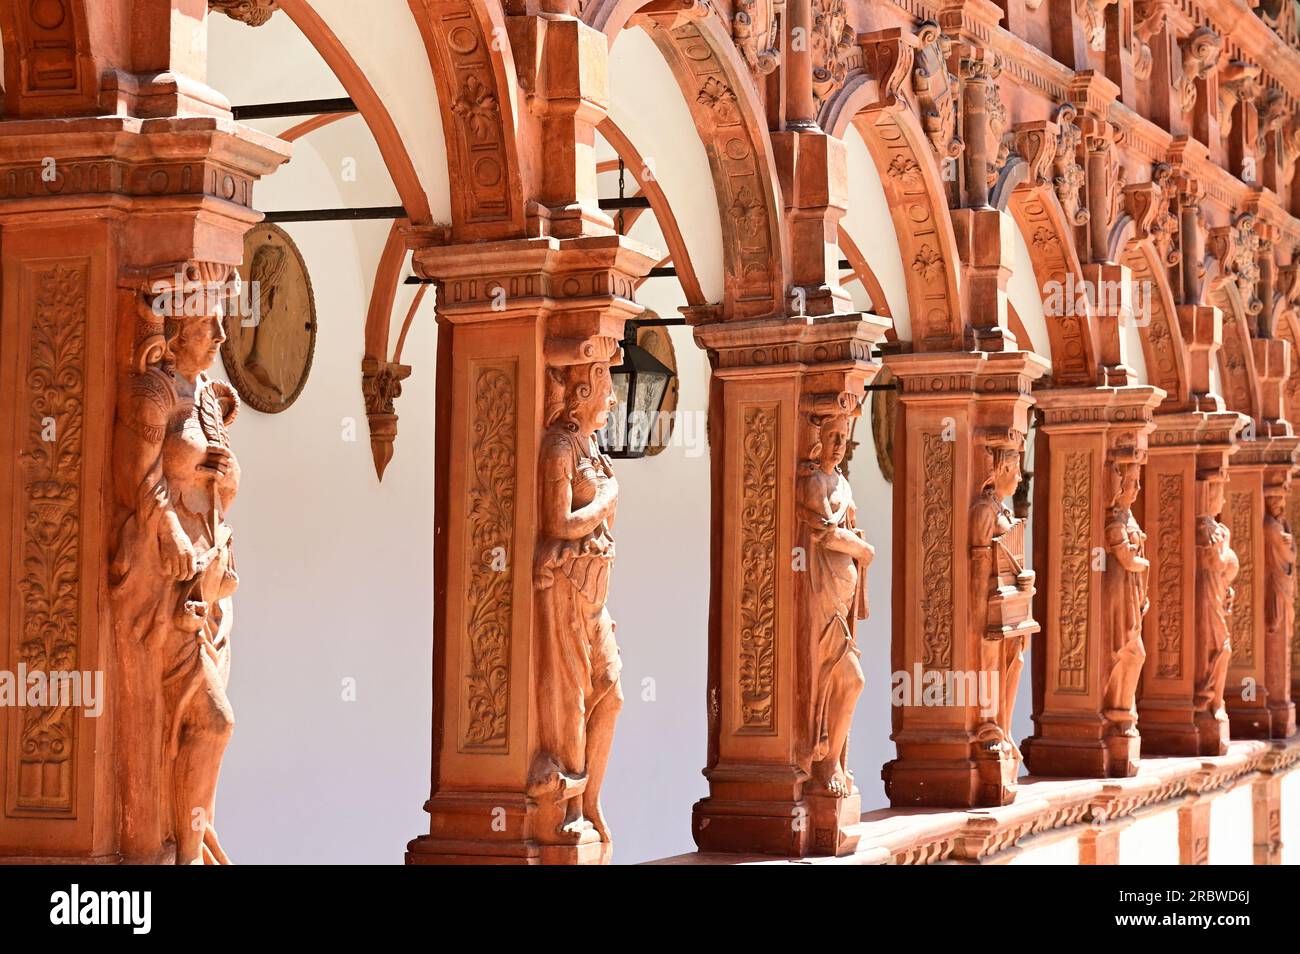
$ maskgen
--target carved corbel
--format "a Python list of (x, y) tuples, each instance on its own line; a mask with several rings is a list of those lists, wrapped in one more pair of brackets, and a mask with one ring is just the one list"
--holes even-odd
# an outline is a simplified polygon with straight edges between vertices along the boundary
[(1081, 193), (1085, 183), (1084, 169), (1077, 160), (1082, 140), (1082, 132), (1077, 122), (1077, 108), (1071, 104), (1067, 103), (1060, 106), (1055, 117), (1058, 135), (1053, 163), (1055, 190), (1068, 222), (1075, 226), (1085, 225), (1090, 217), (1088, 209), (1083, 207)]
[(846, 0), (812, 0), (812, 35), (813, 91), (819, 107), (832, 93), (843, 85), (855, 58), (856, 34), (848, 23)]
[(864, 68), (877, 82), (878, 98), (871, 108), (883, 110), (898, 110), (907, 106), (904, 90), (904, 84), (912, 74), (916, 60), (916, 39), (898, 28), (860, 36)]
[(1220, 132), (1225, 137), (1230, 134), (1233, 124), (1233, 112), (1238, 103), (1254, 101), (1258, 93), (1261, 71), (1260, 67), (1237, 60), (1232, 60), (1222, 70), (1218, 81)]
[(1018, 124), (1012, 131), (1013, 150), (1019, 156), (1026, 164), (1026, 183), (1034, 187), (1053, 186), (1059, 136), (1059, 128), (1054, 122), (1032, 122)]
[(1229, 225), (1210, 230), (1208, 238), (1208, 252), (1218, 260), (1220, 272), (1214, 283), (1217, 288), (1227, 281), (1235, 282), (1243, 300), (1247, 314), (1253, 316), (1260, 313), (1263, 304), (1256, 295), (1259, 276), (1260, 235), (1257, 230), (1255, 216), (1250, 213), (1242, 213)]
[(1104, 51), (1106, 46), (1106, 8), (1119, 0), (1075, 0), (1074, 6), (1090, 48), (1095, 51)]
[(1180, 108), (1185, 113), (1190, 113), (1195, 106), (1197, 95), (1196, 81), (1208, 79), (1217, 66), (1223, 43), (1218, 34), (1206, 27), (1200, 27), (1180, 42), (1181, 58), (1180, 74), (1174, 84), (1179, 97)]
[(1121, 134), (1114, 124), (1097, 116), (1086, 114), (1079, 118), (1079, 129), (1082, 136), (1087, 165), (1085, 178), (1091, 261), (1104, 261), (1109, 249), (1108, 230), (1118, 217), (1123, 186), (1122, 181), (1123, 172), (1117, 160), (1115, 147)]
[(366, 355), (362, 364), (363, 377), (362, 386), (366, 407), (373, 458), (378, 478), (382, 480), (386, 467), (393, 457), (398, 418), (395, 412), (395, 400), (402, 394), (401, 382), (411, 375), (412, 366), (379, 360)]
[(211, 11), (219, 12), (253, 27), (264, 25), (279, 8), (278, 0), (209, 0), (208, 5)]
[(1164, 27), (1170, 12), (1174, 5), (1170, 0), (1137, 0), (1134, 5), (1133, 16), (1133, 73), (1136, 78), (1144, 80), (1150, 77), (1153, 61), (1151, 43), (1154, 38)]
[(1284, 93), (1279, 87), (1267, 87), (1259, 92), (1256, 101), (1258, 118), (1257, 141), (1257, 153), (1261, 159), (1271, 153), (1270, 144), (1274, 133), (1282, 129), (1290, 115)]
[(911, 71), (911, 84), (922, 126), (939, 161), (954, 159), (962, 153), (964, 145), (958, 132), (960, 103), (957, 94), (957, 77), (948, 67), (951, 43), (935, 21), (925, 21), (916, 29), (917, 48), (913, 58), (914, 65)]
[(784, 5), (783, 0), (737, 0), (731, 22), (731, 32), (733, 41), (751, 70), (760, 76), (772, 73), (780, 62), (779, 11)]

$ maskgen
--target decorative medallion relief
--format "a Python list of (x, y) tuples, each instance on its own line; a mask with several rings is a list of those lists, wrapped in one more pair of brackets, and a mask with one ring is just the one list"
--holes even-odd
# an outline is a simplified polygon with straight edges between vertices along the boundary
[[(16, 601), (21, 605), (17, 663), (24, 663), (29, 673), (78, 670), (81, 585), (81, 527), (88, 274), (89, 262), (81, 258), (24, 268), (21, 294), (34, 316), (25, 382), (26, 438), (22, 459), (21, 513), (23, 517)], [(16, 711), (18, 729), (15, 744), (8, 746), (11, 784), (7, 802), (8, 813), (75, 816), (76, 709), (65, 707), (24, 707)]]
[(317, 329), (314, 295), (305, 261), (291, 237), (275, 224), (263, 224), (249, 231), (245, 239), (244, 263), (240, 268), (241, 300), (227, 309), (225, 322), (226, 340), (221, 347), (223, 366), (243, 401), (256, 410), (266, 413), (279, 413), (294, 404), (307, 382), (313, 360)]
[(1065, 456), (1062, 484), (1059, 489), (1061, 495), (1060, 578), (1060, 639), (1057, 687), (1062, 692), (1083, 693), (1087, 692), (1087, 640), (1090, 611), (1091, 549), (1091, 517), (1093, 486), (1092, 452), (1084, 450), (1068, 452)]
[(506, 751), (508, 738), (509, 674), (514, 602), (514, 523), (517, 480), (517, 408), (515, 367), (479, 366), (471, 368), (473, 415), (466, 458), (469, 508), (467, 516), (465, 638), (463, 653), (462, 713), (460, 747), (462, 751)]
[(738, 676), (739, 726), (741, 731), (769, 733), (775, 731), (776, 578), (778, 406), (753, 406), (745, 409), (743, 429), (739, 570), (741, 577), (739, 609)]

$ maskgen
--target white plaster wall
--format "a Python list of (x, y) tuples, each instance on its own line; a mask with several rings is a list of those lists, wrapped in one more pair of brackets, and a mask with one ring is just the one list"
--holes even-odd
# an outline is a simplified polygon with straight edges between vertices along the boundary
[(867, 146), (855, 128), (850, 127), (845, 137), (848, 169), (849, 207), (841, 221), (841, 226), (857, 246), (880, 284), (893, 318), (898, 337), (905, 341), (911, 338), (910, 311), (902, 262), (898, 248), (897, 235), (883, 186)]
[(1215, 865), (1253, 865), (1253, 821), (1252, 786), (1250, 782), (1238, 785), (1229, 792), (1216, 796), (1211, 804), (1210, 821), (1209, 863)]
[(1300, 865), (1300, 770), (1293, 770), (1283, 777), (1281, 784), (1281, 817), (1282, 863), (1288, 865)]
[[(634, 144), (670, 201), (706, 300), (720, 303), (723, 296), (722, 230), (712, 176), (706, 155), (675, 77), (650, 37), (638, 28), (622, 31), (609, 52), (610, 84), (610, 117)], [(629, 195), (640, 170), (628, 169)], [(607, 148), (599, 154), (604, 158), (613, 155)]]
[[(231, 695), (237, 726), (224, 764), (218, 800), (218, 824), (226, 847), (238, 863), (399, 863), (405, 842), (428, 828), (422, 804), (428, 793), (431, 707), (434, 333), (432, 295), (428, 296), (407, 339), (405, 358), (417, 366), (399, 401), (399, 447), (381, 486), (374, 473), (360, 383), (365, 317), (387, 221), (287, 225), (306, 260), (313, 284), (319, 329), (311, 376), (296, 404), (278, 416), (244, 408), (232, 432), (244, 479), (232, 514), (241, 584), (236, 596)], [(279, 209), (397, 204), (396, 192), (363, 120), (349, 117), (296, 142), (292, 162), (256, 188), (259, 208)], [(221, 17), (212, 17), (212, 82), (236, 104), (343, 95), (343, 91), (290, 21), (282, 15), (255, 31)], [(414, 291), (404, 286), (394, 309), (394, 340)], [(258, 128), (278, 133), (299, 119), (258, 122)], [(355, 680), (355, 701), (344, 700), (344, 679)]]
[(1124, 865), (1179, 865), (1179, 844), (1178, 813), (1176, 807), (1164, 810), (1145, 812), (1139, 815), (1119, 836), (1119, 864)]

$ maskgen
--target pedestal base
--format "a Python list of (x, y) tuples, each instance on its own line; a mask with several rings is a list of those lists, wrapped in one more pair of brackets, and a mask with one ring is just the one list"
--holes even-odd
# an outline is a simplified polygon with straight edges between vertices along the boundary
[(1043, 777), (1126, 778), (1137, 774), (1141, 748), (1141, 738), (1117, 734), (1101, 738), (1075, 739), (1034, 736), (1024, 741), (1021, 746), (1027, 768), (1031, 775)]
[(1225, 717), (1217, 718), (1208, 712), (1198, 711), (1195, 717), (1199, 748), (1195, 754), (1202, 756), (1219, 756), (1227, 753), (1230, 734), (1229, 720)]
[(986, 760), (982, 766), (975, 761), (945, 762), (922, 760), (894, 760), (883, 766), (882, 773), (887, 797), (892, 807), (941, 807), (960, 808), (993, 807), (1011, 804), (1015, 800), (1017, 767), (1014, 760)]
[(700, 851), (765, 854), (792, 857), (803, 857), (809, 853), (811, 823), (808, 816), (809, 808), (803, 802), (779, 803), (734, 801), (708, 797), (696, 802), (692, 811), (692, 835)]
[(827, 795), (814, 795), (805, 797), (812, 823), (811, 855), (837, 857), (853, 854), (858, 842), (858, 835), (852, 832), (861, 820), (861, 795), (855, 787), (850, 795), (843, 797)]

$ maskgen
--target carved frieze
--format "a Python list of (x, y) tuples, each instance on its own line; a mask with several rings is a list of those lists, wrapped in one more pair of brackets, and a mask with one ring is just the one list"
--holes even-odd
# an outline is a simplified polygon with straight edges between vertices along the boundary
[[(27, 434), (22, 455), (23, 525), (15, 602), (22, 608), (16, 658), (9, 665), (24, 664), (29, 672), (76, 672), (81, 648), (81, 524), (88, 282), (90, 262), (71, 258), (24, 270), (22, 294), (32, 303), (33, 323), (26, 367), (24, 403), (29, 410), (24, 426)], [(25, 706), (18, 710), (19, 723), (16, 744), (8, 748), (11, 777), (16, 778), (7, 807), (12, 814), (75, 815), (74, 791), (77, 709), (65, 706)]]
[(744, 416), (742, 482), (740, 517), (740, 575), (738, 674), (739, 727), (743, 731), (771, 732), (775, 730), (777, 486), (778, 409), (775, 405), (747, 407)]
[(1087, 691), (1087, 640), (1090, 611), (1091, 551), (1091, 525), (1093, 464), (1091, 450), (1076, 450), (1065, 455), (1061, 489), (1060, 582), (1060, 639), (1057, 687), (1062, 692), (1083, 693)]
[(1184, 555), (1183, 532), (1183, 480), (1179, 474), (1163, 473), (1158, 476), (1158, 527), (1156, 548), (1159, 558), (1156, 598), (1157, 653), (1156, 676), (1163, 679), (1178, 679), (1183, 677), (1182, 647), (1184, 625), (1183, 598)]
[(922, 625), (923, 640), (922, 663), (926, 670), (946, 670), (952, 667), (954, 598), (953, 583), (954, 554), (953, 526), (955, 443), (940, 432), (927, 432), (922, 435), (921, 477), (922, 481), (921, 545)]
[(508, 739), (510, 652), (513, 627), (515, 555), (513, 550), (517, 468), (517, 399), (514, 367), (478, 366), (471, 375), (475, 422), (465, 460), (469, 469), (467, 529), (468, 538), (465, 550), (466, 597), (464, 630), (462, 706), (460, 749), (472, 751), (505, 751)]
[(1234, 663), (1247, 668), (1253, 666), (1255, 661), (1254, 566), (1254, 516), (1251, 493), (1234, 491), (1230, 496), (1227, 512), (1232, 548), (1238, 559), (1238, 573), (1234, 584), (1230, 618)]

